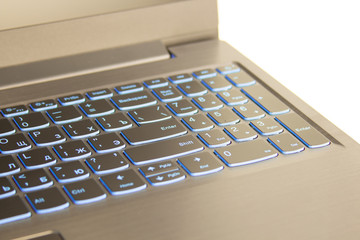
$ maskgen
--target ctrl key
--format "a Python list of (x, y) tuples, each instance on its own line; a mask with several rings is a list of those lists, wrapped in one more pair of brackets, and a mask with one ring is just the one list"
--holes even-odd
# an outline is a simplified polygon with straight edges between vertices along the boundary
[(3, 199), (0, 199), (0, 225), (3, 224), (23, 219), (31, 217), (31, 213), (25, 205), (25, 204), (21, 199), (19, 196), (14, 196), (12, 197), (7, 198)]
[(83, 204), (87, 204), (93, 202), (99, 201), (106, 198), (106, 194), (105, 193), (100, 187), (94, 179), (89, 179), (81, 181), (72, 183), (71, 183), (64, 186), (64, 189), (70, 198), (74, 203), (79, 205)]

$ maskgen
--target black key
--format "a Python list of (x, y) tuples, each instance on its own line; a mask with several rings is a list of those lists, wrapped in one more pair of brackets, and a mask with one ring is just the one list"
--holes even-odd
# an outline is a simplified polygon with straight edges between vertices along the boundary
[(58, 100), (61, 104), (61, 105), (65, 106), (77, 104), (81, 103), (85, 101), (85, 98), (80, 94), (75, 94), (71, 95), (58, 98)]
[(29, 111), (26, 107), (25, 105), (19, 105), (15, 106), (11, 106), (6, 108), (1, 109), (3, 116), (8, 117), (12, 117), (22, 115), (29, 113)]
[(6, 136), (12, 134), (16, 132), (14, 127), (12, 125), (8, 119), (4, 118), (0, 119), (0, 137)]
[(168, 162), (163, 162), (149, 165), (139, 168), (140, 172), (146, 177), (149, 177), (157, 175), (164, 173), (171, 172), (179, 169), (177, 165), (174, 163), (170, 161), (166, 161)]
[(298, 115), (294, 113), (290, 113), (274, 118), (281, 124), (289, 131), (293, 134), (303, 143), (308, 147), (311, 148), (317, 148), (326, 146), (330, 144), (330, 141), (317, 130), (311, 126), (311, 125)]
[(278, 156), (278, 154), (268, 142), (261, 140), (256, 140), (254, 141), (246, 142), (229, 146), (215, 150), (215, 154), (226, 164), (230, 167), (232, 167), (244, 165), (254, 163), (261, 161), (270, 159)]
[(115, 91), (119, 94), (124, 95), (122, 94), (127, 94), (136, 92), (143, 91), (143, 88), (144, 89), (142, 85), (138, 83), (130, 83), (132, 84), (127, 84), (116, 87), (115, 86)]
[(129, 165), (125, 159), (119, 153), (115, 152), (114, 153), (110, 153), (106, 154), (98, 155), (88, 159), (86, 161), (87, 164), (94, 173), (99, 174), (106, 174), (119, 171), (125, 169), (129, 167)]
[(199, 97), (196, 97), (191, 100), (203, 111), (210, 111), (219, 109), (223, 107), (224, 106), (220, 100), (213, 95), (210, 94)]
[(283, 133), (278, 135), (269, 137), (268, 140), (271, 144), (278, 149), (281, 153), (286, 154), (291, 154), (300, 152), (304, 150), (306, 150), (305, 149), (302, 143), (295, 138), (294, 136), (289, 133)]
[(139, 125), (156, 122), (165, 120), (171, 118), (171, 114), (163, 107), (160, 105), (155, 105), (157, 106), (153, 106), (139, 109), (130, 111), (128, 113), (131, 118)]
[(164, 173), (154, 176), (147, 178), (147, 180), (154, 186), (160, 186), (169, 184), (173, 183), (178, 182), (185, 179), (185, 174), (180, 170), (176, 170), (168, 173)]
[(204, 79), (214, 77), (217, 75), (217, 72), (212, 69), (205, 69), (203, 70), (198, 71), (194, 72), (193, 71), (193, 76), (197, 78), (198, 79)]
[(50, 167), (50, 170), (55, 177), (58, 182), (62, 183), (66, 183), (81, 180), (86, 178), (90, 176), (89, 172), (86, 169), (79, 161), (74, 161), (70, 162), (65, 162), (58, 164), (55, 166)]
[(192, 82), (184, 83), (180, 84), (177, 86), (180, 91), (188, 97), (192, 97), (199, 96), (206, 94), (208, 92), (206, 88), (197, 81), (190, 81)]
[(52, 188), (45, 189), (38, 191), (26, 194), (26, 197), (30, 204), (36, 212), (36, 213), (40, 214), (44, 214), (52, 212), (61, 210), (66, 208), (70, 205), (69, 203), (62, 194), (56, 187), (50, 187)]
[(96, 90), (87, 92), (86, 95), (90, 100), (96, 100), (100, 99), (109, 98), (113, 96), (113, 93), (108, 89), (99, 89), (101, 90)]
[(199, 111), (186, 99), (182, 99), (182, 100), (174, 102), (168, 103), (167, 106), (175, 115), (180, 117), (185, 116), (196, 114)]
[(14, 174), (20, 171), (20, 168), (18, 164), (14, 158), (10, 155), (6, 155), (4, 156), (0, 156), (0, 177), (6, 176), (9, 175)]
[(142, 190), (146, 188), (146, 184), (145, 183), (135, 171), (131, 169), (123, 171), (104, 176), (100, 178), (101, 181), (107, 189), (112, 195), (119, 195), (126, 194)]
[(240, 70), (239, 72), (228, 74), (226, 77), (233, 85), (240, 88), (241, 87), (246, 87), (252, 85), (256, 83), (256, 80), (252, 77), (246, 72), (244, 70)]
[(43, 113), (37, 112), (33, 112), (35, 113), (26, 114), (28, 115), (18, 116), (14, 117), (14, 121), (21, 131), (31, 131), (47, 127), (50, 125), (49, 123), (42, 114)]
[(152, 89), (166, 86), (168, 85), (168, 81), (166, 79), (162, 78), (156, 78), (158, 79), (153, 79), (144, 81), (144, 85), (148, 88)]
[(271, 115), (277, 115), (286, 113), (290, 111), (290, 110), (287, 106), (271, 93), (263, 87), (260, 85), (254, 85), (241, 90), (243, 92), (256, 103), (266, 112)]
[(140, 92), (130, 93), (130, 94), (114, 96), (111, 100), (114, 104), (119, 110), (125, 110), (123, 111), (135, 109), (148, 106), (155, 105), (157, 102), (155, 98), (147, 92), (146, 91), (142, 91)]
[(202, 80), (202, 82), (210, 91), (214, 92), (225, 91), (231, 89), (232, 87), (231, 83), (221, 76), (215, 76), (217, 77), (207, 78)]
[(214, 126), (214, 125), (208, 118), (201, 114), (191, 116), (182, 118), (182, 121), (190, 130), (196, 132), (209, 130), (213, 128)]
[(267, 136), (278, 134), (284, 131), (280, 124), (279, 125), (276, 121), (271, 118), (264, 118), (264, 119), (253, 121), (250, 124), (254, 129), (262, 135)]
[(106, 194), (105, 193), (94, 179), (88, 179), (82, 181), (71, 183), (64, 186), (65, 191), (73, 202), (78, 205), (82, 204), (86, 204), (102, 200), (106, 198)]
[(239, 105), (248, 102), (248, 98), (238, 89), (230, 89), (230, 90), (217, 93), (217, 95), (226, 105), (231, 106)]
[(233, 109), (242, 119), (250, 121), (253, 120), (260, 119), (264, 117), (265, 117), (265, 112), (255, 104), (253, 102), (249, 101), (249, 102), (243, 105), (237, 106), (236, 105)]
[(97, 153), (104, 153), (116, 151), (121, 149), (125, 147), (125, 145), (119, 136), (115, 133), (107, 133), (95, 137), (89, 138), (88, 141), (89, 143)]
[(131, 148), (125, 150), (124, 153), (135, 165), (141, 165), (146, 164), (177, 157), (186, 155), (197, 152), (202, 151), (204, 148), (198, 140), (192, 136), (188, 135), (168, 140), (167, 141), (157, 142)]
[(115, 110), (105, 99), (99, 99), (101, 100), (96, 100), (83, 103), (82, 102), (79, 106), (80, 108), (87, 117), (97, 117), (110, 114), (116, 111)]
[(18, 155), (19, 158), (23, 164), (27, 169), (33, 169), (45, 167), (52, 165), (56, 163), (56, 160), (52, 153), (46, 148), (37, 148), (26, 152), (24, 152)]
[(257, 134), (248, 124), (238, 124), (236, 125), (230, 126), (225, 128), (224, 131), (233, 139), (238, 142), (249, 141), (257, 138), (258, 135)]
[(54, 146), (54, 150), (60, 158), (64, 161), (68, 161), (75, 160), (88, 157), (92, 154), (91, 153), (87, 146), (80, 140), (74, 140), (76, 141), (69, 142), (62, 144)]
[(16, 192), (15, 188), (12, 185), (9, 180), (5, 177), (0, 177), (0, 199), (3, 198), (8, 197), (15, 194)]
[(238, 72), (240, 71), (240, 68), (235, 64), (230, 64), (232, 65), (228, 65), (220, 67), (216, 69), (220, 74), (225, 75)]
[(73, 106), (63, 106), (65, 107), (60, 107), (56, 109), (49, 110), (48, 109), (47, 114), (50, 118), (55, 124), (63, 124), (80, 120), (82, 119), (82, 117), (78, 110)]
[(19, 173), (13, 176), (14, 179), (17, 184), (22, 191), (26, 192), (38, 190), (44, 188), (46, 188), (54, 184), (53, 183), (53, 182), (46, 172), (42, 169), (37, 169), (35, 170), (30, 170), (25, 172)]
[(160, 101), (165, 102), (169, 102), (176, 101), (182, 99), (182, 96), (178, 90), (172, 86), (167, 86), (165, 87), (157, 88), (152, 90), (152, 91), (154, 94)]
[(30, 103), (30, 106), (33, 111), (38, 112), (52, 109), (57, 108), (58, 105), (57, 104), (53, 99), (46, 99), (48, 100), (44, 100)]
[(10, 154), (28, 150), (29, 149), (31, 148), (31, 145), (27, 139), (26, 139), (24, 134), (22, 133), (17, 133), (17, 134), (6, 136), (0, 138), (0, 152), (3, 154)]
[(193, 79), (193, 77), (189, 74), (185, 73), (183, 74), (173, 75), (168, 78), (171, 82), (175, 84), (179, 84), (192, 81)]
[(33, 141), (34, 141), (37, 146), (45, 146), (58, 144), (66, 141), (66, 139), (61, 131), (55, 126), (51, 126), (51, 127), (34, 131), (29, 131), (29, 135)]
[(3, 199), (0, 199), (0, 224), (3, 224), (19, 220), (25, 219), (31, 217), (31, 213), (26, 206), (19, 196), (15, 196), (7, 198)]
[(121, 112), (117, 112), (117, 113), (110, 115), (101, 117), (96, 119), (96, 121), (101, 127), (104, 131), (109, 131), (107, 132), (114, 131), (119, 131), (132, 127), (132, 123), (131, 122), (125, 114)]
[(212, 112), (210, 112), (207, 114), (217, 125), (222, 126), (226, 126), (235, 124), (239, 122), (240, 120), (240, 119), (233, 111), (228, 108), (223, 108)]
[(227, 135), (222, 131), (218, 129), (215, 129), (210, 131), (199, 133), (198, 136), (201, 140), (207, 147), (212, 148), (223, 147), (228, 145), (232, 142), (231, 141)]
[(179, 159), (178, 162), (191, 176), (200, 176), (209, 174), (221, 171), (224, 167), (220, 164), (219, 160), (214, 157), (215, 156), (207, 152), (203, 152), (197, 154), (185, 157)]
[(124, 130), (121, 133), (128, 142), (133, 145), (137, 145), (167, 139), (186, 134), (188, 132), (183, 125), (174, 119), (167, 120), (150, 124), (147, 124), (143, 126)]
[(69, 136), (73, 139), (77, 139), (84, 138), (96, 135), (100, 133), (99, 129), (96, 126), (90, 119), (85, 119), (80, 121), (63, 125), (63, 128)]

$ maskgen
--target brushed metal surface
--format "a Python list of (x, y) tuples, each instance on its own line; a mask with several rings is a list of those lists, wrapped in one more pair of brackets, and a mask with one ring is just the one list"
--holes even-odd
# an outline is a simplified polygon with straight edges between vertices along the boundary
[(177, 58), (98, 73), (0, 91), (0, 106), (29, 102), (40, 98), (55, 97), (70, 93), (114, 86), (120, 82), (126, 83), (135, 80), (140, 81), (208, 68), (218, 67), (235, 61), (250, 71), (257, 80), (279, 97), (294, 111), (303, 116), (316, 128), (333, 142), (330, 146), (313, 150), (309, 149), (297, 154), (279, 157), (259, 163), (235, 168), (226, 168), (218, 173), (200, 177), (187, 176), (185, 180), (177, 183), (159, 187), (149, 187), (144, 191), (125, 196), (109, 197), (103, 201), (85, 206), (71, 206), (66, 210), (45, 215), (35, 215), (30, 219), (0, 226), (0, 239), (8, 239), (51, 230), (60, 232), (65, 239), (249, 239), (358, 239), (360, 235), (360, 196), (357, 184), (360, 180), (360, 148), (358, 144), (254, 64), (224, 42), (213, 40), (169, 48)]

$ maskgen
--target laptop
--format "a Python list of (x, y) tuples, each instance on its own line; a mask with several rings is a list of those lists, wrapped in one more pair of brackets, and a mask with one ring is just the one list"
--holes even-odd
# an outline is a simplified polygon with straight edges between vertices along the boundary
[(64, 1), (58, 3), (43, 1), (22, 2), (21, 8), (14, 3), (7, 3), (0, 26), (1, 55), (0, 62), (0, 239), (304, 239), (357, 239), (359, 235), (359, 197), (353, 183), (359, 181), (359, 144), (353, 140), (278, 82), (225, 42), (218, 40), (217, 2), (213, 0), (176, 1), (172, 0), (129, 1), (131, 0), (98, 2)]

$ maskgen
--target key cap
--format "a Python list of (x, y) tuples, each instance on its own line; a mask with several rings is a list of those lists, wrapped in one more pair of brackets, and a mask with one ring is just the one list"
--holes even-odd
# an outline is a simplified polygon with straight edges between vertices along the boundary
[(245, 87), (253, 85), (256, 83), (255, 79), (248, 74), (248, 73), (243, 70), (240, 70), (240, 71), (236, 73), (232, 73), (227, 75), (226, 78), (228, 80), (235, 86), (241, 88), (241, 87)]
[(278, 134), (282, 132), (283, 132), (283, 128), (274, 120), (271, 118), (264, 118), (264, 119), (253, 121), (250, 124), (254, 129), (262, 135), (267, 136)]
[(106, 174), (115, 172), (120, 171), (129, 167), (129, 165), (122, 155), (117, 152), (113, 152), (113, 153), (104, 154), (95, 156), (86, 160), (86, 163), (95, 174)]
[(31, 145), (27, 139), (26, 139), (24, 134), (22, 133), (17, 133), (17, 134), (5, 136), (0, 138), (0, 152), (3, 154), (11, 154), (19, 152), (25, 151), (31, 148)]
[(93, 148), (97, 153), (106, 153), (110, 152), (117, 151), (125, 147), (125, 144), (121, 139), (116, 133), (112, 132), (113, 133), (107, 133), (94, 137), (88, 138), (88, 142)]
[(128, 142), (132, 145), (136, 145), (148, 143), (167, 139), (183, 135), (187, 133), (187, 131), (184, 126), (173, 118), (168, 120), (167, 120), (150, 124), (142, 125), (144, 126), (123, 130), (121, 133)]
[(326, 146), (330, 144), (330, 141), (317, 130), (311, 126), (311, 125), (298, 115), (294, 113), (290, 113), (280, 116), (276, 117), (275, 120), (276, 120), (296, 137), (309, 148), (317, 148)]
[(0, 156), (0, 177), (3, 177), (9, 175), (14, 174), (20, 171), (20, 168), (16, 160), (10, 155), (6, 155), (4, 156)]
[(278, 156), (278, 153), (272, 148), (270, 144), (262, 140), (254, 140), (256, 141), (251, 141), (233, 145), (218, 149), (215, 150), (215, 154), (226, 164), (230, 167), (240, 166), (270, 159)]
[(85, 102), (85, 98), (80, 94), (72, 94), (74, 95), (70, 95), (58, 98), (58, 100), (62, 106), (65, 106), (79, 104), (83, 102)]
[(86, 95), (90, 100), (97, 100), (102, 99), (109, 98), (113, 96), (113, 94), (109, 89), (105, 88), (105, 89), (96, 90), (87, 92)]
[(223, 147), (228, 145), (232, 142), (231, 141), (225, 133), (218, 129), (215, 129), (210, 131), (199, 133), (198, 136), (199, 138), (207, 147), (212, 148)]
[(57, 211), (62, 210), (68, 207), (69, 207), (70, 204), (56, 187), (50, 187), (52, 188), (45, 189), (38, 191), (26, 194), (26, 197), (28, 201), (37, 214), (44, 214)]
[(169, 77), (169, 79), (172, 83), (177, 84), (179, 84), (192, 81), (193, 79), (193, 77), (189, 74), (185, 73), (183, 74), (173, 75)]
[(160, 186), (170, 184), (181, 181), (185, 179), (185, 175), (181, 170), (177, 170), (169, 173), (163, 173), (156, 176), (153, 176), (146, 179), (154, 186)]
[(231, 83), (221, 76), (215, 76), (217, 77), (207, 78), (202, 80), (202, 84), (206, 86), (210, 91), (214, 92), (225, 91), (231, 89), (232, 87)]
[(232, 126), (226, 127), (224, 130), (232, 139), (238, 142), (249, 141), (257, 138), (258, 135), (256, 133), (249, 125), (240, 123)]
[(156, 106), (152, 106), (135, 110), (129, 111), (128, 114), (138, 125), (141, 125), (166, 120), (171, 118), (171, 114), (163, 107), (160, 105), (154, 105)]
[(37, 146), (46, 146), (58, 144), (66, 141), (66, 139), (61, 131), (55, 126), (50, 126), (52, 127), (37, 130), (29, 132), (29, 135), (34, 142)]
[(157, 142), (131, 148), (125, 150), (124, 153), (135, 165), (141, 165), (155, 162), (168, 159), (182, 156), (190, 154), (196, 152), (202, 151), (204, 148), (197, 139), (192, 136), (188, 135), (165, 141), (161, 142)]
[(168, 86), (164, 87), (158, 88), (152, 90), (153, 93), (160, 101), (165, 102), (169, 102), (176, 101), (182, 99), (182, 96), (177, 89), (172, 86)]
[(168, 85), (168, 81), (166, 79), (162, 78), (158, 78), (156, 79), (152, 79), (144, 81), (144, 84), (147, 88), (152, 89), (166, 86)]
[(53, 182), (46, 172), (42, 169), (38, 169), (34, 170), (31, 170), (24, 172), (16, 174), (13, 177), (16, 183), (23, 192), (28, 192), (38, 190), (44, 188), (46, 188), (54, 184), (53, 183)]
[(254, 85), (241, 90), (244, 93), (263, 109), (266, 112), (271, 115), (277, 115), (286, 113), (290, 111), (290, 109), (282, 102), (276, 97), (263, 87), (260, 85)]
[(188, 97), (194, 97), (203, 95), (207, 93), (208, 92), (206, 88), (197, 81), (193, 81), (186, 83), (182, 83), (177, 86), (178, 89), (184, 94)]
[(143, 86), (138, 83), (133, 83), (129, 84), (125, 84), (120, 86), (115, 87), (115, 91), (119, 94), (121, 95), (126, 94), (142, 91), (144, 90)]
[(291, 154), (300, 152), (306, 149), (304, 147), (299, 140), (297, 140), (294, 136), (289, 133), (283, 133), (278, 135), (269, 137), (268, 140), (274, 147), (278, 149), (281, 153), (286, 154)]
[(202, 70), (193, 72), (193, 76), (200, 80), (203, 79), (214, 77), (217, 75), (217, 72), (212, 69), (206, 69)]
[(52, 99), (48, 99), (40, 101), (30, 103), (30, 106), (33, 111), (38, 112), (53, 109), (58, 107), (57, 103)]
[(232, 65), (227, 65), (220, 67), (216, 69), (220, 74), (225, 75), (238, 72), (240, 71), (240, 68), (235, 64), (230, 64)]
[(28, 151), (18, 154), (18, 157), (21, 161), (24, 166), (28, 169), (33, 169), (46, 167), (52, 165), (56, 163), (56, 159), (50, 151), (46, 148), (38, 148)]
[(231, 110), (227, 108), (223, 108), (215, 111), (211, 112), (210, 112), (207, 114), (210, 118), (212, 120), (218, 125), (221, 126), (226, 126), (235, 124), (239, 122), (240, 120), (240, 118)]
[(115, 109), (104, 99), (99, 99), (101, 100), (96, 100), (83, 103), (80, 104), (79, 107), (87, 117), (97, 117), (110, 114), (115, 112)]
[(137, 92), (124, 95), (115, 96), (111, 98), (111, 100), (116, 107), (120, 110), (124, 110), (125, 111), (139, 108), (154, 105), (158, 102), (156, 100), (153, 96), (146, 92), (142, 91), (143, 92)]
[(4, 118), (2, 119), (0, 119), (0, 137), (1, 137), (5, 136), (10, 135), (16, 132), (15, 128), (12, 125), (8, 119)]
[(203, 96), (193, 98), (192, 101), (198, 107), (203, 111), (211, 111), (219, 109), (223, 107), (224, 106), (221, 101), (213, 95), (208, 94)]
[(214, 157), (215, 156), (207, 152), (202, 152), (190, 156), (184, 157), (179, 159), (178, 162), (191, 176), (200, 176), (215, 173), (220, 171), (224, 169), (223, 165), (220, 164), (219, 160)]
[(16, 191), (10, 182), (6, 177), (0, 177), (0, 199), (3, 198), (5, 198), (15, 194), (16, 192)]
[(55, 176), (56, 180), (61, 183), (65, 183), (72, 182), (84, 179), (89, 177), (90, 175), (89, 173), (83, 165), (78, 161), (74, 161), (70, 162), (66, 162), (60, 163), (55, 166), (50, 167), (50, 169), (51, 173)]
[(243, 105), (237, 106), (236, 106), (232, 109), (243, 119), (249, 121), (263, 118), (264, 116), (265, 118), (265, 112), (255, 104), (253, 102), (249, 102)]
[(144, 181), (136, 174), (134, 170), (130, 169), (126, 170), (101, 177), (100, 180), (109, 192), (113, 195), (120, 195), (127, 194), (142, 190), (146, 188), (146, 185)]
[(54, 150), (61, 159), (61, 160), (66, 161), (78, 160), (79, 159), (88, 157), (92, 154), (91, 153), (87, 146), (80, 140), (77, 140), (73, 141), (57, 145), (53, 147)]
[(240, 91), (237, 89), (231, 89), (229, 90), (217, 93), (217, 95), (225, 104), (229, 106), (233, 106), (247, 103), (248, 102), (248, 98)]
[(106, 198), (106, 194), (105, 193), (100, 187), (94, 179), (88, 179), (81, 181), (67, 184), (63, 187), (65, 191), (69, 197), (75, 204), (79, 205), (86, 204), (102, 200)]
[(157, 175), (174, 171), (179, 169), (177, 165), (174, 163), (170, 161), (166, 161), (166, 162), (157, 163), (149, 165), (139, 168), (140, 172), (146, 177), (149, 177)]
[(168, 103), (167, 106), (176, 116), (180, 117), (185, 116), (192, 115), (198, 112), (198, 110), (186, 99), (182, 99), (182, 100), (174, 102)]
[(201, 114), (191, 116), (182, 118), (182, 122), (192, 131), (197, 132), (209, 130), (213, 128), (214, 126), (210, 120), (208, 118)]
[(119, 131), (132, 127), (132, 123), (131, 122), (125, 114), (121, 112), (117, 112), (117, 113), (110, 115), (97, 118), (96, 121), (101, 127), (104, 131), (110, 132), (113, 131)]
[(82, 119), (82, 116), (74, 106), (63, 106), (65, 107), (60, 107), (56, 109), (52, 109), (47, 111), (47, 114), (50, 118), (55, 124), (64, 124), (80, 120)]
[(26, 206), (19, 196), (14, 196), (12, 197), (7, 198), (3, 199), (0, 199), (0, 224), (3, 224), (28, 218), (31, 217), (31, 213)]
[(31, 131), (47, 127), (50, 125), (49, 123), (42, 114), (43, 113), (38, 112), (34, 112), (26, 115), (21, 116), (17, 116), (13, 119), (16, 124), (21, 131)]
[(90, 137), (96, 135), (100, 133), (99, 129), (96, 126), (90, 119), (85, 119), (80, 121), (63, 125), (63, 128), (69, 136), (73, 139), (77, 139)]
[(1, 109), (3, 116), (8, 117), (12, 117), (22, 115), (29, 113), (29, 111), (26, 107), (25, 105), (19, 105), (15, 106), (11, 106), (6, 108)]

